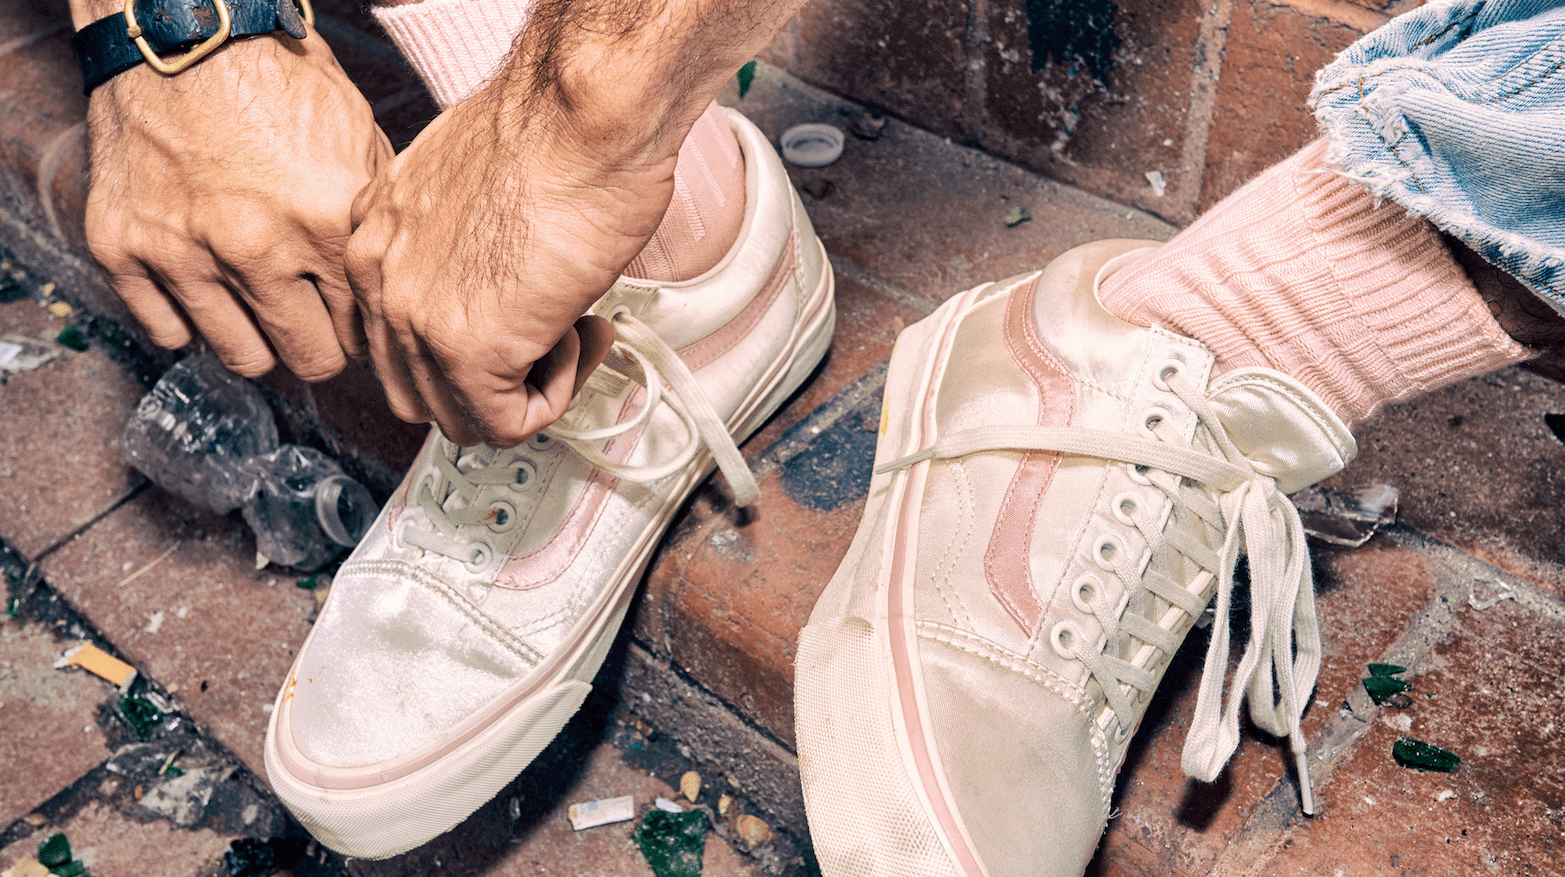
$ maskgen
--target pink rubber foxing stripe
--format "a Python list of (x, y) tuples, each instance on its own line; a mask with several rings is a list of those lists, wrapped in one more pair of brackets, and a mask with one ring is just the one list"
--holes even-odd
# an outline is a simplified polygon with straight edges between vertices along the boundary
[[(917, 537), (909, 530), (915, 528), (925, 480), (929, 462), (916, 464), (910, 471), (897, 523), (887, 600), (890, 648), (898, 697), (912, 757), (934, 819), (938, 822), (958, 865), (967, 877), (983, 877), (985, 872), (942, 788), (929, 735), (925, 727), (915, 682), (916, 641), (913, 627), (916, 620), (910, 598)], [(914, 438), (916, 443), (934, 434), (933, 412), (937, 381), (931, 379), (923, 403), (923, 435)], [(950, 320), (935, 353), (943, 360), (947, 356), (960, 319)], [(968, 293), (961, 305), (953, 307), (957, 314), (967, 309), (978, 289)]]

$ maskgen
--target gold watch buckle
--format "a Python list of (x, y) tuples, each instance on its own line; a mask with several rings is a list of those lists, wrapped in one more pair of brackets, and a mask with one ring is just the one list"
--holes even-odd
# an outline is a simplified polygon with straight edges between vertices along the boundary
[(231, 30), (231, 16), (224, 0), (212, 0), (219, 17), (218, 31), (177, 59), (171, 62), (165, 62), (153, 51), (135, 18), (134, 9), (135, 0), (126, 0), (123, 13), (127, 23), (127, 35), (135, 44), (149, 65), (161, 73), (168, 75), (176, 74), (190, 67), (213, 51), (229, 37)]

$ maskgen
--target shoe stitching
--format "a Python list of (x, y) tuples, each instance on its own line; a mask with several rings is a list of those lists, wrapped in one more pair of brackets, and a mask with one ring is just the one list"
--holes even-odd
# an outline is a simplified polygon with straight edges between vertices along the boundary
[(1001, 669), (1020, 675), (1065, 700), (1083, 719), (1089, 731), (1088, 738), (1093, 749), (1099, 776), (1101, 802), (1106, 811), (1111, 801), (1111, 794), (1118, 770), (1106, 736), (1098, 726), (1094, 713), (1101, 712), (1094, 698), (1088, 698), (1081, 689), (1052, 670), (1010, 650), (1003, 648), (976, 634), (936, 622), (920, 621), (915, 624), (919, 637), (942, 644), (985, 661)]
[(1219, 395), (1221, 391), (1230, 387), (1263, 386), (1286, 397), (1294, 402), (1298, 409), (1304, 412), (1318, 428), (1319, 433), (1331, 442), (1339, 457), (1345, 461), (1350, 460), (1356, 453), (1356, 447), (1350, 447), (1339, 440), (1339, 431), (1331, 421), (1323, 415), (1317, 402), (1301, 393), (1292, 385), (1263, 370), (1245, 370), (1219, 379), (1211, 389), (1211, 395)]
[(966, 466), (960, 461), (953, 461), (947, 470), (957, 483), (956, 490), (958, 501), (958, 520), (952, 539), (948, 540), (946, 548), (936, 565), (931, 577), (949, 613), (960, 624), (971, 624), (970, 615), (953, 585), (951, 576), (970, 543), (976, 518), (970, 481), (967, 475)]
[(388, 579), (403, 577), (410, 578), (443, 600), (479, 627), (500, 645), (534, 666), (542, 660), (543, 655), (515, 637), (512, 633), (475, 607), (468, 599), (438, 577), (404, 561), (392, 560), (368, 560), (355, 563), (349, 572), (339, 574), (339, 581), (361, 573), (367, 578), (378, 577)]

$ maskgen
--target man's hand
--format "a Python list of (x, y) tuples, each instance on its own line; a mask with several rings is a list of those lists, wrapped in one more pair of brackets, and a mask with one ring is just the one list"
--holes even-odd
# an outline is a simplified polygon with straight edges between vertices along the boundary
[(673, 154), (648, 161), (608, 162), (535, 117), (528, 117), (482, 93), (440, 115), (364, 192), (353, 210), (356, 229), (345, 258), (357, 294), (372, 356), (394, 414), (410, 422), (435, 420), (453, 442), (503, 447), (518, 444), (557, 419), (613, 340), (605, 321), (581, 316), (639, 252), (660, 221), (673, 192)]
[(92, 251), (118, 293), (158, 346), (177, 349), (202, 334), (228, 368), (247, 376), (263, 375), (280, 360), (302, 379), (321, 380), (342, 370), (346, 353), (363, 353), (354, 303), (342, 266), (353, 200), (393, 152), (365, 100), (348, 79), (321, 38), (313, 33), (302, 42), (278, 34), (232, 41), (186, 71), (169, 78), (141, 65), (98, 87), (90, 101), (91, 182), (87, 207), (87, 232)]
[(355, 232), (345, 257), (375, 363), (394, 413), (408, 421), (435, 420), (452, 441), (501, 447), (516, 445), (558, 418), (611, 341), (604, 321), (581, 316), (613, 283), (656, 229), (670, 200), (678, 150), (690, 128), (726, 80), (771, 38), (801, 0), (538, 0), (507, 64), (485, 89), (444, 113), (366, 190), (354, 208)]

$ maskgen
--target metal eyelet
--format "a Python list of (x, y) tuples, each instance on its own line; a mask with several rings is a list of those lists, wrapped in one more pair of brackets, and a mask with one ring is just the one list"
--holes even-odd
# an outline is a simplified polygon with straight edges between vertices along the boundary
[(1116, 520), (1127, 526), (1134, 526), (1135, 522), (1133, 516), (1141, 507), (1143, 499), (1138, 493), (1127, 491), (1113, 497), (1111, 510)]
[(1119, 723), (1117, 715), (1113, 721), (1113, 729), (1111, 738), (1114, 745), (1119, 745), (1128, 740), (1131, 734), (1130, 730)]
[(482, 542), (473, 542), (469, 558), (462, 563), (469, 572), (477, 573), (489, 566), (494, 556), (493, 548)]
[(1140, 428), (1144, 435), (1153, 439), (1157, 438), (1155, 431), (1156, 426), (1172, 419), (1171, 412), (1160, 406), (1154, 406), (1143, 413)]
[(554, 438), (544, 433), (540, 432), (527, 441), (527, 446), (531, 449), (542, 452), (547, 451), (553, 448), (556, 442)]
[(1104, 588), (1103, 583), (1096, 577), (1089, 574), (1083, 574), (1076, 579), (1072, 586), (1071, 597), (1073, 605), (1083, 614), (1094, 615), (1095, 613), (1091, 606), (1091, 602), (1095, 596), (1103, 592)]
[(515, 527), (517, 519), (517, 511), (513, 504), (505, 500), (496, 500), (490, 503), (490, 511), (485, 520), (486, 526), (493, 532), (505, 532)]
[(1172, 393), (1173, 391), (1166, 381), (1172, 376), (1182, 374), (1184, 365), (1181, 361), (1171, 358), (1160, 364), (1152, 379), (1153, 386), (1159, 391)]
[(1113, 562), (1115, 557), (1128, 551), (1124, 543), (1116, 534), (1106, 534), (1098, 538), (1093, 549), (1093, 557), (1096, 564), (1105, 571), (1114, 572), (1116, 568)]
[(1135, 483), (1142, 486), (1153, 486), (1153, 482), (1145, 473), (1147, 467), (1141, 466), (1137, 464), (1126, 464), (1126, 470), (1129, 478)]
[(1051, 631), (1050, 640), (1055, 652), (1063, 658), (1070, 660), (1076, 660), (1077, 656), (1070, 647), (1075, 640), (1082, 637), (1080, 629), (1073, 623), (1069, 621), (1061, 621), (1055, 625)]
[(514, 485), (520, 487), (525, 487), (531, 484), (537, 477), (536, 467), (531, 462), (524, 458), (518, 458), (507, 465), (514, 471)]

